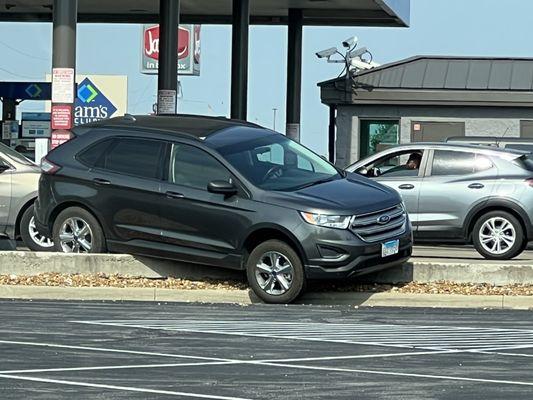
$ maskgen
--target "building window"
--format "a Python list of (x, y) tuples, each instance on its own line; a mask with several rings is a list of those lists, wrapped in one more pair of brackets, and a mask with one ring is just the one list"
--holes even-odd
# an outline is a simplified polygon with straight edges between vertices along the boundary
[(376, 153), (399, 143), (399, 120), (361, 120), (360, 125), (360, 157), (362, 158)]

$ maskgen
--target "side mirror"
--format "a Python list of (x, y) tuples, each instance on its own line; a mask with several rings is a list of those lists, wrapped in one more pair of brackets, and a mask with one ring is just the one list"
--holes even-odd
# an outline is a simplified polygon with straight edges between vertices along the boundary
[(211, 181), (208, 185), (208, 191), (212, 193), (222, 194), (226, 196), (230, 196), (236, 194), (238, 191), (237, 187), (231, 182), (220, 180), (213, 180), (215, 181)]
[(10, 169), (10, 167), (6, 165), (0, 164), (0, 173), (2, 173)]

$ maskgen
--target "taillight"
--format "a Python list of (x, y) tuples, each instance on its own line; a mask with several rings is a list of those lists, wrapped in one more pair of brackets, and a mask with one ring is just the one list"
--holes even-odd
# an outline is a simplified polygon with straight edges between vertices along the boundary
[(60, 168), (60, 167), (51, 162), (45, 158), (44, 157), (41, 161), (41, 169), (42, 173), (49, 174), (55, 174)]
[(525, 180), (525, 184), (531, 187), (533, 187), (533, 178), (529, 178)]

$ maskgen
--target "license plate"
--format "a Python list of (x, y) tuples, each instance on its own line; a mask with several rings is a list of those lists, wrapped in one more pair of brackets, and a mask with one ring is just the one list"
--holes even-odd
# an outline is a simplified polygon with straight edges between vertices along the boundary
[(399, 240), (394, 240), (382, 244), (382, 257), (387, 257), (398, 253), (399, 251)]

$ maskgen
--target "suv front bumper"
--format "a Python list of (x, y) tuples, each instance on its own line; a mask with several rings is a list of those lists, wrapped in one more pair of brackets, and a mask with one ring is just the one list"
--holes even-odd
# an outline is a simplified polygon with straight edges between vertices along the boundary
[[(378, 271), (400, 265), (407, 261), (412, 253), (413, 238), (408, 220), (405, 231), (398, 235), (390, 237), (383, 241), (371, 243), (362, 240), (350, 231), (313, 227), (314, 234), (307, 234), (305, 239), (301, 241), (306, 257), (305, 269), (307, 278), (312, 279), (340, 279), (354, 277)], [(397, 254), (382, 258), (382, 243), (393, 240), (399, 240), (399, 250)], [(299, 226), (299, 230), (309, 230), (309, 224)]]

